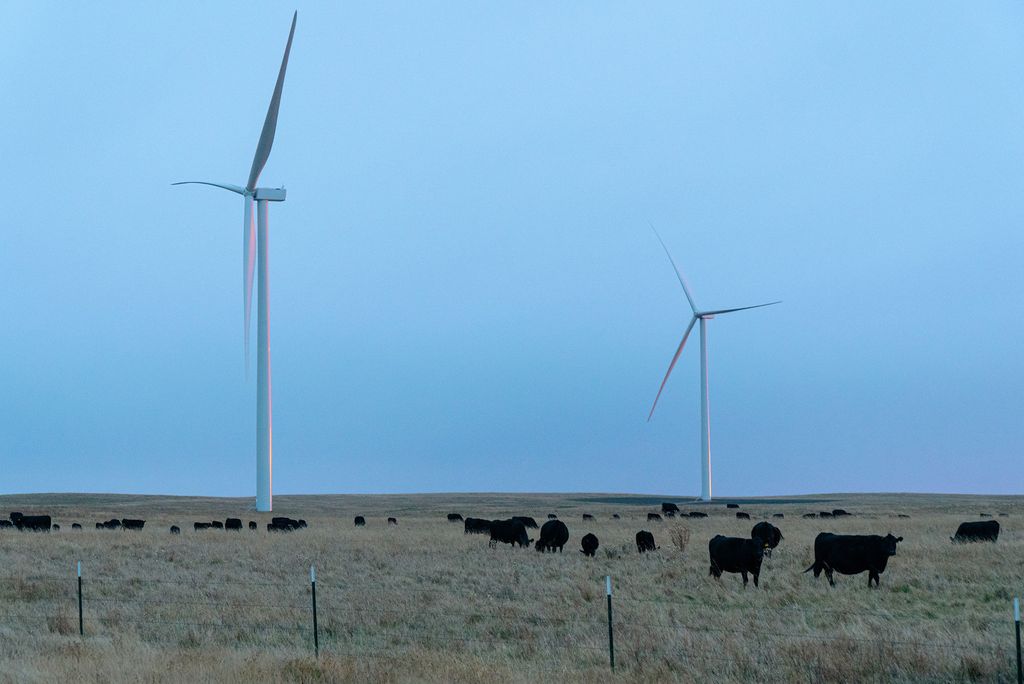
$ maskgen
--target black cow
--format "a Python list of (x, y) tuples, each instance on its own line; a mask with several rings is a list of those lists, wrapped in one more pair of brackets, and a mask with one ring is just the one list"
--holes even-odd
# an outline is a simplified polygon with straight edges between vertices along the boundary
[(398, 524), (397, 518), (393, 517), (388, 517), (387, 520), (387, 524), (390, 526), (397, 526)]
[(273, 517), (268, 529), (270, 531), (276, 531), (289, 532), (303, 528), (302, 522), (288, 517)]
[(463, 521), (463, 516), (458, 513), (448, 513), (447, 518), (448, 522), (458, 522)]
[(585, 521), (593, 521), (594, 519), (593, 515), (591, 514), (584, 513), (583, 515), (582, 513), (582, 519)]
[(802, 518), (816, 518), (818, 517), (816, 513), (806, 513), (802, 515)]
[(242, 523), (241, 519), (235, 518), (227, 518), (224, 524), (225, 530), (240, 531), (242, 530)]
[(749, 513), (739, 511), (735, 514), (737, 519), (745, 519), (749, 521), (750, 517)]
[(464, 534), (489, 534), (492, 520), (468, 517), (464, 521)]
[(224, 525), (222, 522), (218, 521), (211, 521), (210, 525), (212, 529), (224, 529)]
[(688, 517), (693, 518), (707, 518), (708, 514), (703, 512), (693, 511), (688, 512)]
[(359, 527), (365, 526), (366, 522), (364, 516), (354, 516), (354, 526)]
[(145, 520), (135, 519), (126, 519), (121, 520), (123, 530), (142, 530), (145, 524)]
[(907, 514), (897, 514), (897, 517), (900, 518), (910, 518), (911, 516)]
[(299, 519), (297, 522), (298, 524), (298, 528), (303, 529), (307, 528), (308, 526), (307, 522), (303, 519)]
[(620, 515), (617, 513), (612, 514), (612, 516), (613, 519), (618, 520), (620, 519)]
[(679, 512), (679, 508), (676, 504), (663, 502), (661, 505), (661, 510), (663, 514), (672, 513), (674, 514)]
[(52, 524), (51, 529), (51, 530), (56, 531), (60, 531), (60, 525), (58, 524)]
[(47, 532), (51, 530), (52, 526), (52, 520), (50, 516), (46, 515), (37, 515), (27, 516), (19, 514), (17, 518), (12, 520), (13, 524), (18, 530), (25, 531)]
[(662, 521), (662, 517), (657, 513), (648, 513), (647, 516), (647, 520), (650, 521)]
[(814, 546), (815, 562), (803, 572), (813, 571), (817, 579), (823, 569), (831, 586), (835, 586), (832, 572), (837, 571), (843, 574), (858, 574), (867, 570), (869, 573), (868, 586), (873, 580), (878, 587), (880, 574), (885, 570), (889, 557), (896, 555), (897, 543), (902, 541), (903, 537), (895, 537), (891, 533), (884, 537), (877, 535), (840, 535), (822, 532), (816, 537)]
[(259, 528), (258, 527), (257, 523), (254, 521), (249, 521), (248, 526), (249, 530), (251, 531), (255, 531)]
[(710, 575), (720, 578), (723, 572), (740, 573), (745, 587), (748, 581), (747, 576), (748, 572), (752, 574), (754, 586), (758, 586), (761, 566), (764, 554), (764, 548), (760, 540), (739, 538), (717, 535), (709, 541)]
[(175, 535), (181, 534), (180, 533), (180, 529), (177, 525), (172, 525), (170, 528), (170, 534)]
[(194, 522), (194, 530), (197, 531), (210, 529), (213, 525), (209, 522)]
[(776, 518), (783, 518), (785, 517), (783, 513), (776, 513), (771, 517)]
[(995, 542), (997, 541), (1000, 529), (998, 521), (992, 520), (987, 521), (965, 522), (960, 524), (954, 537), (950, 540), (956, 543), (988, 541)]
[(534, 518), (526, 516), (512, 516), (512, 519), (521, 521), (528, 528), (537, 529), (538, 525)]
[(635, 539), (638, 553), (643, 553), (656, 550), (660, 547), (656, 546), (653, 534), (649, 531), (641, 530), (636, 534)]
[(988, 518), (992, 517), (992, 515), (988, 513), (979, 513), (980, 517)]
[(770, 558), (772, 554), (772, 550), (777, 547), (780, 541), (784, 539), (779, 529), (770, 523), (766, 522), (760, 522), (753, 527), (751, 533), (751, 538), (756, 539), (761, 541), (765, 550), (765, 556)]
[(14, 526), (13, 522), (9, 520), (0, 520), (0, 529), (7, 528), (13, 528)]
[(832, 512), (828, 511), (822, 511), (818, 514), (820, 518), (833, 518), (834, 516)]
[(104, 529), (103, 523), (101, 523), (97, 522), (96, 524), (95, 522), (95, 527), (97, 530)]
[(81, 530), (83, 529), (81, 524), (77, 523), (73, 523), (72, 526), (72, 530)]
[(101, 524), (102, 528), (110, 530), (120, 529), (122, 524), (120, 520), (116, 519), (111, 519), (102, 523)]
[(852, 515), (845, 510), (841, 509), (834, 509), (832, 512), (833, 517), (842, 517), (849, 516)]
[(548, 520), (540, 529), (540, 536), (535, 545), (535, 549), (542, 552), (549, 551), (553, 551), (557, 548), (560, 553), (563, 551), (563, 546), (567, 542), (569, 535), (568, 529), (564, 522), (557, 520)]
[(514, 547), (517, 543), (521, 548), (524, 548), (533, 541), (528, 536), (525, 525), (520, 521), (512, 519), (490, 522), (490, 535), (489, 546), (494, 549), (498, 543), (507, 543)]
[(594, 534), (588, 533), (581, 539), (581, 552), (588, 557), (594, 557), (599, 546), (599, 540)]
[(733, 503), (727, 503), (726, 506), (730, 509), (737, 509), (739, 508), (739, 504)]
[(547, 520), (552, 520), (557, 519), (557, 515), (553, 513), (551, 513), (547, 514)]

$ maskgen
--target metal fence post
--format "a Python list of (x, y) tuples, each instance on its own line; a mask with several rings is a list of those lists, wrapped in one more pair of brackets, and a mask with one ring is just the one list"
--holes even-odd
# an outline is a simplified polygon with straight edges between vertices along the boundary
[(82, 566), (81, 561), (78, 561), (77, 566), (77, 583), (78, 605), (79, 628), (80, 636), (84, 636), (83, 607), (82, 578)]
[(1024, 683), (1024, 668), (1022, 668), (1021, 635), (1020, 610), (1020, 598), (1015, 596), (1013, 605), (1014, 609), (1014, 616), (1016, 639), (1017, 680), (1019, 684)]
[(610, 576), (606, 576), (606, 590), (607, 600), (608, 622), (609, 656), (611, 669), (614, 673), (615, 667), (614, 642), (613, 625), (612, 598), (612, 588)]
[(317, 620), (316, 582), (316, 576), (315, 565), (311, 565), (310, 573), (310, 577), (312, 593), (312, 607), (313, 627), (315, 655), (318, 660), (319, 654), (318, 625)]

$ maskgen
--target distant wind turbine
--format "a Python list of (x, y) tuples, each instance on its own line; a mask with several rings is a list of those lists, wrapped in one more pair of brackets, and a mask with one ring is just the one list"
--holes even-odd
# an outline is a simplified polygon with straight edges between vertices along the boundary
[[(262, 512), (272, 511), (272, 414), (269, 324), (268, 233), (268, 202), (283, 202), (287, 196), (284, 188), (260, 188), (255, 185), (269, 157), (274, 140), (283, 86), (297, 18), (295, 11), (292, 22), (281, 66), (252, 164), (247, 184), (244, 188), (235, 185), (202, 181), (177, 182), (172, 185), (201, 184), (222, 188), (243, 196), (244, 206), (243, 245), (243, 280), (244, 336), (246, 372), (249, 366), (249, 337), (251, 325), (252, 294), (256, 254), (258, 250), (258, 272), (257, 361), (257, 478), (256, 510)], [(258, 234), (254, 229), (252, 221), (252, 203), (254, 199), (257, 205)]]
[(710, 425), (708, 387), (708, 363), (706, 322), (717, 315), (768, 306), (781, 303), (777, 301), (757, 305), (717, 310), (700, 311), (682, 274), (657, 230), (651, 225), (652, 229), (660, 242), (677, 276), (693, 314), (661, 384), (648, 417), (650, 421), (662, 392), (682, 352), (690, 333), (696, 322), (700, 320), (700, 391), (701, 401), (700, 405), (701, 421), (701, 469), (702, 475), (701, 500), (710, 501), (712, 496), (710, 439)]

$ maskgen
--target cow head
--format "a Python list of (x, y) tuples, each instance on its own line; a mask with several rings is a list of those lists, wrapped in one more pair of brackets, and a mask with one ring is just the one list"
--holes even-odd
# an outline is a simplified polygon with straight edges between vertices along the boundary
[(888, 556), (893, 556), (896, 554), (897, 544), (898, 543), (903, 541), (903, 536), (897, 537), (890, 533), (885, 537), (883, 539), (883, 548)]

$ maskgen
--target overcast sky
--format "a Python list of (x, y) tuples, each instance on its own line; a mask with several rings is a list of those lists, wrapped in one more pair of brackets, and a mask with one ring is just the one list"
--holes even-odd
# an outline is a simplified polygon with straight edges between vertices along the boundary
[[(1009, 2), (691, 3), (436, 3), (416, 2), (301, 5), (275, 144), (260, 184), (288, 187), (288, 202), (272, 205), (270, 242), (275, 493), (474, 491), (612, 491), (696, 495), (700, 490), (697, 338), (692, 337), (650, 423), (646, 416), (690, 314), (681, 289), (647, 222), (657, 225), (704, 309), (783, 300), (781, 305), (717, 318), (709, 323), (713, 477), (718, 496), (851, 491), (1022, 492), (1024, 428), (1024, 5)], [(170, 183), (197, 179), (244, 185), (283, 51), (293, 8), (275, 3), (6, 3), (0, 4), (0, 186), (0, 492), (78, 491), (252, 496), (255, 485), (255, 383), (244, 376), (241, 291), (241, 199), (222, 190)]]

